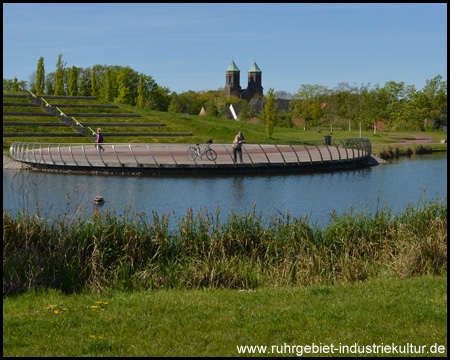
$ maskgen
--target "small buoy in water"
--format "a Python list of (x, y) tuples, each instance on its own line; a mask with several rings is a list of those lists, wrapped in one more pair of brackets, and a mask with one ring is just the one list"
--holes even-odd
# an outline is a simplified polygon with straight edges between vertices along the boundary
[(103, 197), (104, 196), (99, 195), (94, 198), (94, 203), (97, 204), (103, 204), (105, 201)]

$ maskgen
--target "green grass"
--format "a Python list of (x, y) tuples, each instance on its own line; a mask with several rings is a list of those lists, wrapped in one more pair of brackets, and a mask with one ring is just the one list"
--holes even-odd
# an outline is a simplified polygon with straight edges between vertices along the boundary
[[(410, 354), (406, 356), (447, 356), (447, 275), (441, 276), (425, 276), (409, 279), (374, 279), (359, 283), (300, 288), (286, 287), (269, 287), (248, 291), (218, 289), (129, 292), (115, 291), (69, 295), (53, 290), (25, 294), (3, 299), (3, 356), (216, 356), (244, 356), (238, 352), (238, 346), (268, 346), (266, 356), (298, 356), (302, 348), (296, 347), (310, 345), (335, 346), (336, 352), (332, 356), (371, 356), (375, 354), (339, 354), (339, 346), (365, 345), (371, 348), (375, 345), (404, 346), (409, 344), (425, 350), (424, 354)], [(428, 353), (436, 343), (445, 352), (440, 354)], [(285, 344), (291, 346), (291, 354), (276, 353), (283, 350)], [(401, 354), (381, 354), (376, 356), (401, 356)]]
[[(320, 130), (305, 131), (301, 128), (291, 129), (275, 127), (272, 139), (267, 138), (265, 125), (247, 123), (226, 119), (220, 119), (212, 117), (195, 115), (186, 115), (142, 109), (136, 106), (117, 104), (119, 109), (88, 109), (72, 108), (70, 112), (86, 113), (86, 112), (97, 113), (138, 113), (142, 117), (125, 119), (117, 118), (76, 118), (81, 122), (110, 122), (161, 123), (168, 125), (158, 130), (163, 132), (190, 133), (194, 135), (187, 137), (120, 137), (114, 138), (112, 142), (127, 143), (204, 143), (210, 138), (217, 143), (231, 143), (238, 131), (243, 131), (247, 142), (300, 141), (322, 140), (330, 131)], [(403, 136), (403, 132), (379, 131), (375, 134), (371, 131), (363, 131), (361, 135), (369, 139), (374, 144), (386, 144), (399, 142), (399, 140), (391, 136)], [(333, 140), (354, 137), (360, 137), (360, 131), (333, 130)], [(50, 102), (58, 103), (89, 104), (110, 104), (104, 101), (66, 100), (55, 99)], [(433, 132), (426, 133), (420, 132), (420, 135), (429, 135), (435, 138), (434, 143), (439, 143), (441, 139), (447, 139), (447, 133)], [(13, 139), (9, 138), (3, 138), (3, 150), (8, 151)], [(29, 141), (45, 142), (43, 138), (35, 140), (25, 137), (20, 140), (20, 137), (13, 140), (31, 142)], [(87, 142), (81, 138), (77, 138), (72, 142), (79, 143)], [(106, 134), (109, 130), (108, 126), (101, 128)], [(157, 128), (152, 128), (151, 132), (155, 132)], [(128, 132), (124, 127), (122, 132)], [(142, 127), (138, 131), (145, 131)], [(64, 112), (69, 112), (65, 107)], [(408, 131), (407, 133), (416, 134)]]

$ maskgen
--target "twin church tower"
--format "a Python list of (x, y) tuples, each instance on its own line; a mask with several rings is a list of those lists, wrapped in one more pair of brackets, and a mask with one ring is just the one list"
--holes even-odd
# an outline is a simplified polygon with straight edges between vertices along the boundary
[(234, 95), (245, 100), (249, 100), (256, 95), (263, 97), (262, 77), (262, 73), (255, 61), (252, 66), (248, 72), (248, 87), (245, 89), (241, 89), (240, 82), (240, 71), (237, 67), (233, 60), (231, 64), (226, 71), (226, 85), (225, 89), (227, 97)]

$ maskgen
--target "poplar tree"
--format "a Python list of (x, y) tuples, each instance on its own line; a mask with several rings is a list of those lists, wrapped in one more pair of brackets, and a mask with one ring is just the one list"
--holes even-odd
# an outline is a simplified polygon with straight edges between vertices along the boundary
[(114, 101), (113, 86), (112, 79), (111, 70), (109, 67), (106, 73), (105, 90), (105, 97), (107, 101), (112, 102)]
[(138, 96), (138, 105), (142, 108), (144, 108), (146, 97), (146, 88), (144, 84), (143, 74), (141, 74), (140, 77), (139, 81)]
[(37, 65), (36, 80), (36, 94), (44, 94), (45, 84), (45, 74), (44, 63), (44, 59), (45, 58), (41, 57), (40, 58)]
[(276, 115), (275, 110), (275, 100), (274, 89), (270, 88), (266, 96), (265, 114), (266, 132), (267, 136), (272, 139), (273, 129), (275, 125)]
[(97, 91), (98, 86), (97, 81), (96, 70), (94, 66), (92, 70), (91, 83), (91, 96), (98, 96), (98, 91)]
[(14, 92), (18, 92), (19, 90), (17, 77), (15, 77), (13, 83), (12, 88)]
[(56, 66), (55, 83), (55, 92), (54, 90), (55, 95), (64, 95), (64, 65), (62, 61), (62, 54), (59, 54), (58, 59)]
[(72, 96), (76, 96), (78, 92), (78, 69), (74, 66), (73, 65), (70, 72), (69, 91), (69, 95)]

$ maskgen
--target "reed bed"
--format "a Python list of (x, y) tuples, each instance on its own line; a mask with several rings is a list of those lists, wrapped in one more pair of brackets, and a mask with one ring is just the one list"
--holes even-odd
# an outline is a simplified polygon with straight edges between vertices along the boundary
[(410, 205), (403, 213), (394, 215), (384, 207), (375, 211), (349, 212), (339, 216), (333, 213), (327, 226), (321, 228), (311, 225), (306, 217), (295, 218), (289, 214), (276, 214), (264, 221), (255, 208), (244, 215), (231, 212), (225, 221), (219, 221), (220, 209), (212, 212), (205, 209), (196, 214), (190, 209), (174, 226), (169, 226), (169, 215), (153, 212), (150, 219), (142, 213), (127, 211), (119, 217), (110, 209), (74, 218), (63, 217), (52, 221), (40, 216), (39, 210), (14, 216), (3, 211), (3, 281), (4, 295), (40, 288), (56, 288), (68, 293), (83, 291), (122, 290), (137, 290), (167, 288), (235, 288), (250, 289), (262, 286), (294, 286), (327, 285), (343, 282), (354, 282), (376, 277), (408, 277), (425, 274), (442, 274), (447, 272), (447, 200), (434, 200)]

